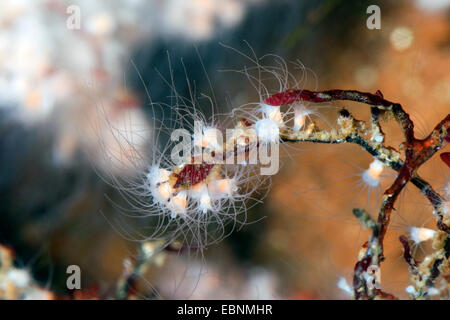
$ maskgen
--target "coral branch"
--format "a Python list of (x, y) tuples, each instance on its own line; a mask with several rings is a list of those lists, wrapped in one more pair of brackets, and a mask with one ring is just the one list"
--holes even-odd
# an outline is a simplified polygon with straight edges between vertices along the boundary
[(448, 258), (450, 257), (450, 239), (447, 234), (441, 231), (434, 236), (433, 247), (437, 250), (428, 256), (420, 263), (415, 261), (410, 252), (410, 247), (407, 238), (401, 235), (400, 240), (404, 249), (404, 258), (410, 267), (411, 275), (411, 280), (414, 286), (410, 293), (416, 299), (424, 299), (429, 298), (431, 292), (436, 291), (434, 288), (436, 279), (443, 273), (448, 272), (449, 266)]
[(400, 104), (394, 103), (384, 99), (380, 91), (374, 94), (352, 90), (336, 90), (318, 91), (318, 92), (306, 90), (292, 90), (292, 89), (281, 93), (273, 95), (266, 99), (265, 103), (276, 106), (279, 106), (299, 101), (306, 101), (315, 103), (330, 102), (330, 101), (345, 100), (359, 102), (393, 112), (401, 126), (405, 135), (407, 143), (414, 140), (414, 126), (408, 114), (403, 109)]
[[(350, 90), (333, 90), (323, 91), (295, 90), (291, 89), (268, 97), (264, 102), (273, 106), (280, 106), (302, 101), (318, 103), (340, 100), (346, 100), (364, 103), (370, 106), (371, 116), (370, 126), (363, 121), (357, 120), (345, 109), (341, 110), (338, 119), (339, 129), (329, 131), (321, 130), (313, 123), (305, 130), (299, 132), (281, 131), (281, 140), (287, 142), (296, 142), (301, 141), (317, 143), (354, 143), (359, 145), (377, 159), (398, 172), (397, 176), (393, 184), (385, 191), (376, 224), (364, 210), (357, 209), (353, 212), (363, 225), (373, 230), (368, 242), (363, 245), (354, 269), (353, 285), (355, 298), (360, 299), (387, 298), (395, 298), (391, 295), (384, 293), (378, 288), (374, 288), (367, 283), (367, 274), (369, 266), (379, 267), (380, 262), (384, 261), (383, 250), (383, 241), (389, 225), (391, 215), (396, 201), (400, 193), (410, 181), (421, 190), (433, 207), (439, 229), (443, 231), (435, 246), (439, 250), (427, 260), (433, 261), (433, 265), (428, 265), (427, 272), (419, 271), (423, 263), (419, 267), (410, 254), (408, 240), (404, 237), (400, 239), (405, 249), (405, 258), (416, 276), (420, 274), (421, 282), (425, 281), (425, 285), (415, 285), (420, 297), (426, 296), (426, 288), (430, 287), (441, 272), (441, 268), (445, 265), (445, 260), (442, 256), (448, 257), (450, 253), (450, 218), (444, 212), (445, 201), (426, 181), (417, 175), (418, 168), (429, 159), (448, 142), (450, 127), (450, 115), (446, 116), (425, 139), (416, 139), (414, 133), (414, 124), (400, 104), (385, 100), (380, 90), (374, 94)], [(393, 148), (384, 146), (384, 135), (380, 123), (380, 114), (387, 118), (393, 118), (398, 122), (403, 132), (406, 141), (400, 146), (404, 152), (403, 161), (399, 151)]]
[(135, 298), (138, 292), (137, 288), (139, 280), (144, 277), (151, 265), (155, 263), (157, 264), (162, 262), (156, 260), (158, 257), (162, 257), (161, 252), (166, 248), (167, 244), (162, 241), (158, 241), (154, 242), (143, 242), (139, 248), (139, 253), (137, 258), (128, 259), (124, 261), (124, 270), (120, 279), (118, 280), (115, 298), (122, 300)]
[(403, 235), (399, 237), (399, 241), (400, 241), (403, 247), (404, 251), (404, 258), (410, 267), (412, 272), (417, 275), (418, 271), (417, 269), (418, 267), (417, 263), (413, 257), (412, 257), (409, 243), (407, 238), (405, 238), (407, 237)]

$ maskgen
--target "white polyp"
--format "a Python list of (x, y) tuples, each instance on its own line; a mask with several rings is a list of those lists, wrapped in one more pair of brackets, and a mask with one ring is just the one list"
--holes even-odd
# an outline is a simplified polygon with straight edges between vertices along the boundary
[(414, 295), (416, 294), (416, 290), (415, 290), (414, 286), (410, 285), (411, 286), (406, 287), (405, 291), (409, 294)]
[(248, 137), (246, 136), (241, 135), (236, 138), (236, 145), (239, 147), (246, 147), (248, 143)]
[(303, 127), (305, 123), (306, 117), (305, 115), (301, 114), (296, 114), (294, 120), (294, 126), (293, 130), (296, 132), (300, 131)]
[(384, 168), (384, 164), (380, 161), (376, 159), (370, 164), (368, 169), (364, 171), (362, 177), (364, 182), (368, 185), (372, 187), (374, 187), (378, 186), (380, 181), (380, 177), (382, 173)]
[(439, 296), (441, 292), (440, 293), (439, 289), (435, 288), (428, 288), (427, 290), (427, 294), (430, 296)]
[(199, 200), (201, 196), (206, 190), (207, 193), (207, 187), (205, 182), (201, 182), (191, 186), (191, 188), (189, 190), (189, 197), (195, 200)]
[(353, 291), (352, 289), (345, 278), (344, 277), (340, 277), (337, 283), (337, 287), (350, 295), (353, 295)]
[(154, 202), (163, 203), (167, 202), (170, 197), (171, 197), (173, 193), (173, 188), (169, 185), (168, 181), (163, 183), (156, 186), (152, 186), (150, 190), (151, 190), (151, 194)]
[(239, 138), (241, 138), (244, 134), (245, 136), (245, 130), (241, 128), (235, 128), (235, 129), (231, 131), (231, 135), (229, 137), (230, 139), (235, 140), (239, 143)]
[(27, 289), (25, 293), (24, 292), (23, 300), (54, 300), (54, 298), (51, 292), (38, 288), (33, 287), (28, 289)]
[(374, 141), (378, 143), (382, 143), (384, 140), (384, 136), (381, 134), (377, 134), (373, 136), (372, 139)]
[(296, 132), (300, 131), (304, 126), (305, 125), (306, 117), (314, 112), (311, 112), (313, 111), (307, 109), (304, 105), (296, 105), (294, 111), (294, 125), (293, 130)]
[(16, 287), (20, 288), (24, 288), (30, 284), (31, 280), (31, 278), (28, 272), (24, 270), (18, 269), (12, 269), (7, 272), (6, 277), (9, 281), (13, 283)]
[(151, 186), (153, 187), (161, 183), (166, 182), (167, 182), (171, 173), (169, 170), (158, 168), (160, 167), (153, 165), (150, 169), (148, 175), (147, 173), (147, 178)]
[(426, 265), (429, 264), (432, 259), (432, 257), (428, 256), (426, 257), (425, 258), (422, 263), (424, 264), (422, 265)]
[(233, 193), (237, 191), (237, 187), (235, 183), (234, 179), (217, 179), (219, 180), (215, 180), (208, 184), (208, 189), (211, 195), (214, 199), (228, 198), (232, 196), (234, 194)]
[(199, 200), (199, 207), (202, 212), (202, 213), (206, 214), (208, 212), (206, 211), (212, 210), (211, 199), (207, 191), (205, 192), (203, 192)]
[(221, 148), (221, 141), (219, 141), (218, 133), (218, 129), (217, 129), (213, 127), (203, 127), (202, 132), (203, 130), (202, 139), (202, 145), (203, 147), (207, 147), (211, 149), (218, 150)]
[(435, 231), (431, 229), (420, 227), (422, 228), (415, 227), (411, 227), (410, 230), (410, 236), (411, 240), (413, 240), (415, 244), (418, 244), (425, 241), (431, 240), (434, 236), (436, 232), (437, 231)]
[(267, 118), (268, 119), (262, 119), (255, 122), (254, 128), (257, 134), (259, 141), (262, 142), (268, 143), (273, 142), (278, 142), (279, 140), (279, 128), (276, 122), (272, 120)]
[(280, 107), (267, 105), (268, 104), (261, 104), (261, 111), (264, 115), (266, 119), (267, 118), (271, 120), (276, 123), (279, 128), (280, 126), (280, 128), (284, 126), (283, 116), (280, 110)]
[(168, 204), (168, 207), (171, 211), (171, 217), (174, 218), (179, 215), (181, 214), (185, 214), (186, 213), (187, 205), (187, 195), (185, 191), (181, 191), (171, 198)]
[(191, 188), (189, 195), (191, 198), (197, 201), (199, 209), (205, 214), (208, 210), (212, 210), (211, 199), (208, 188), (205, 183), (199, 183)]

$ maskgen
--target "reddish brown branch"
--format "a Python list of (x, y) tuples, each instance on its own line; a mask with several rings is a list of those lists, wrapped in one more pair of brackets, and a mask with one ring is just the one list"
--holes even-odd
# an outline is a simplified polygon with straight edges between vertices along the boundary
[(440, 153), (440, 157), (443, 162), (449, 167), (450, 167), (450, 152), (445, 152), (441, 154)]
[(395, 104), (385, 99), (379, 90), (376, 94), (367, 93), (354, 90), (336, 90), (338, 89), (323, 91), (312, 91), (304, 89), (300, 90), (291, 89), (280, 93), (272, 95), (265, 100), (265, 103), (275, 106), (279, 106), (293, 103), (299, 101), (306, 101), (316, 103), (328, 102), (336, 100), (347, 100), (359, 102), (375, 106), (389, 107)]
[(418, 269), (418, 265), (414, 258), (412, 257), (409, 243), (407, 238), (405, 238), (407, 237), (403, 235), (399, 237), (399, 239), (402, 245), (404, 250), (404, 254), (403, 255), (406, 262), (407, 262), (411, 269), (413, 273), (417, 274), (418, 272), (417, 267)]

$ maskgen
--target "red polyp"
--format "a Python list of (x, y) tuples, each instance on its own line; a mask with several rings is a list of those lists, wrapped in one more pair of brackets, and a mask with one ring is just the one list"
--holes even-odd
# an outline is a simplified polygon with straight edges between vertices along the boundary
[(442, 160), (445, 164), (447, 164), (448, 167), (450, 167), (450, 152), (446, 152), (441, 154), (440, 155), (440, 156)]
[[(304, 89), (300, 90), (290, 89), (283, 92), (275, 94), (271, 96), (264, 100), (264, 103), (274, 106), (280, 106), (290, 104), (299, 101), (307, 101), (315, 103), (328, 102), (334, 100), (353, 100), (348, 98), (349, 94), (342, 90), (333, 90), (321, 92), (317, 92), (311, 91)], [(382, 100), (379, 96), (373, 95), (377, 100)]]
[(265, 103), (272, 106), (280, 106), (290, 104), (300, 99), (301, 91), (299, 90), (290, 89), (283, 92), (276, 94), (273, 95), (264, 100), (264, 104)]
[(211, 170), (214, 166), (214, 164), (186, 164), (180, 172), (175, 175), (177, 179), (174, 185), (174, 188), (183, 187), (189, 187), (205, 180), (208, 176)]

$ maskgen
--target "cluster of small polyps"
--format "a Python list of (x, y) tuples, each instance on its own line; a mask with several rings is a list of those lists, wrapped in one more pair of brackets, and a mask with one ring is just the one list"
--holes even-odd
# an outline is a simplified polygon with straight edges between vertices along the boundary
[[(262, 102), (259, 109), (259, 116), (254, 114), (254, 127), (259, 141), (268, 143), (277, 142), (280, 140), (280, 134), (282, 130), (290, 131), (297, 133), (304, 129), (307, 119), (311, 116), (317, 113), (312, 109), (307, 108), (303, 103), (295, 103), (284, 112), (281, 111), (280, 106), (273, 106)], [(287, 126), (291, 123), (291, 127)]]
[[(232, 157), (241, 150), (245, 159), (245, 150), (237, 147), (227, 154), (226, 150), (230, 149), (227, 145), (232, 143), (225, 144), (219, 139), (218, 130), (211, 126), (203, 126), (199, 146), (202, 151), (199, 157), (195, 152), (193, 157), (188, 157), (182, 164), (163, 167), (154, 163), (150, 168), (146, 177), (146, 185), (155, 205), (169, 214), (171, 218), (178, 218), (205, 223), (215, 219), (220, 222), (224, 220), (231, 207), (235, 216), (240, 209), (236, 203), (245, 199), (251, 193), (245, 190), (244, 186), (248, 181), (246, 175), (251, 167), (235, 165), (226, 162), (226, 157)], [(237, 126), (233, 140), (238, 144), (244, 141), (238, 137), (246, 135), (246, 129), (242, 126)], [(195, 227), (190, 227), (192, 232)], [(190, 149), (193, 153), (195, 149)], [(196, 139), (194, 136), (194, 145)]]
[(150, 170), (147, 176), (149, 189), (154, 202), (168, 209), (172, 218), (179, 216), (184, 217), (190, 212), (196, 212), (205, 214), (209, 211), (219, 212), (222, 208), (224, 200), (232, 200), (234, 195), (237, 190), (237, 185), (234, 178), (220, 177), (220, 164), (186, 164), (180, 167), (177, 167), (172, 171), (154, 166)]
[(0, 300), (4, 299), (11, 300), (9, 299), (42, 300), (48, 300), (54, 298), (52, 294), (48, 291), (39, 287), (34, 281), (31, 275), (27, 270), (16, 268), (13, 264), (14, 256), (10, 248), (0, 245)]
[(155, 204), (160, 208), (169, 213), (171, 218), (195, 219), (204, 221), (203, 217), (209, 213), (220, 215), (222, 220), (230, 207), (233, 211), (233, 217), (240, 210), (235, 201), (243, 203), (266, 179), (260, 175), (255, 177), (255, 169), (261, 167), (262, 163), (257, 161), (257, 155), (261, 156), (261, 147), (270, 149), (270, 157), (278, 162), (278, 147), (281, 140), (280, 135), (283, 131), (298, 132), (305, 127), (306, 119), (315, 113), (299, 103), (290, 106), (283, 112), (279, 106), (273, 106), (267, 103), (260, 103), (257, 108), (247, 110), (239, 109), (243, 114), (233, 113), (239, 120), (236, 125), (231, 131), (227, 131), (225, 144), (219, 137), (224, 137), (214, 126), (201, 125), (201, 138), (196, 145), (194, 132), (194, 145), (200, 146), (202, 151), (200, 161), (193, 156), (180, 165), (169, 167), (163, 167), (158, 164), (150, 167), (146, 177), (146, 187)]

